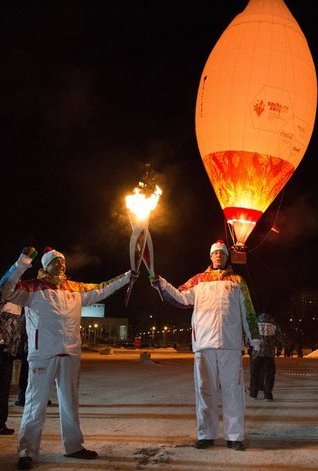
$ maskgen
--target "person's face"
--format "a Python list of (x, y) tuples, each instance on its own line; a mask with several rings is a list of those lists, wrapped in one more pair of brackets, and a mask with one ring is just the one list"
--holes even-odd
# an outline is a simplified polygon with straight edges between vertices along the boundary
[(227, 260), (227, 256), (225, 252), (222, 250), (217, 250), (212, 253), (211, 257), (212, 265), (214, 266), (212, 267), (217, 269), (222, 268), (225, 266)]
[(66, 264), (65, 259), (61, 258), (56, 258), (52, 260), (48, 266), (46, 271), (50, 274), (53, 275), (61, 275), (65, 273), (66, 269)]

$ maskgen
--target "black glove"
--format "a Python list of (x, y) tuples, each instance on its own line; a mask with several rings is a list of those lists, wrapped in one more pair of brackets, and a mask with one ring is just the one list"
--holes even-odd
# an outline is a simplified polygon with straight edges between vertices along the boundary
[(135, 282), (138, 279), (140, 272), (135, 270), (131, 270), (131, 276), (130, 280)]
[(152, 277), (150, 274), (149, 278), (151, 286), (156, 289), (160, 287), (160, 285), (159, 276), (155, 274)]
[(35, 248), (30, 246), (27, 246), (23, 248), (23, 249), (18, 260), (21, 261), (23, 261), (25, 263), (30, 263), (34, 260), (37, 255), (37, 252)]

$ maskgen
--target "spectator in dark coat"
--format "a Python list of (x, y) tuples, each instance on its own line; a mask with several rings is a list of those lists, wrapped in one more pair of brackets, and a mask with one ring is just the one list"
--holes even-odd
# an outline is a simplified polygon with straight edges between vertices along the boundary
[(14, 434), (15, 430), (6, 426), (8, 415), (8, 406), (14, 360), (18, 353), (20, 341), (20, 321), (21, 307), (17, 305), (8, 302), (6, 303), (2, 302), (2, 307), (0, 311), (0, 435), (9, 435)]
[(257, 355), (251, 357), (250, 384), (250, 396), (256, 399), (260, 390), (264, 390), (264, 399), (268, 401), (273, 401), (273, 395), (272, 393), (274, 385), (276, 372), (275, 357), (276, 349), (281, 351), (283, 343), (283, 339), (280, 327), (277, 324), (272, 317), (265, 313), (263, 313), (258, 316), (258, 326), (261, 342), (259, 351)]

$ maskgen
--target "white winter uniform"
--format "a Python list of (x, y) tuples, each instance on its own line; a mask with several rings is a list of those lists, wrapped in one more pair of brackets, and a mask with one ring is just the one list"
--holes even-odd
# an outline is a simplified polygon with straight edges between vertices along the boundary
[(38, 458), (41, 436), (50, 392), (55, 380), (58, 397), (62, 439), (65, 453), (69, 454), (81, 450), (83, 442), (83, 436), (80, 428), (78, 414), (78, 392), (81, 346), (80, 326), (82, 305), (90, 305), (104, 299), (128, 283), (131, 275), (131, 270), (108, 282), (97, 284), (87, 284), (67, 280), (59, 285), (54, 285), (43, 279), (19, 281), (25, 270), (31, 266), (31, 259), (24, 257), (16, 262), (15, 267), (2, 290), (2, 294), (5, 299), (26, 307), (26, 325), (28, 337), (28, 348), (29, 374), (25, 405), (19, 433), (18, 450), (20, 456), (30, 456), (34, 459)]
[(165, 299), (173, 304), (183, 307), (193, 307), (192, 324), (192, 343), (195, 354), (194, 365), (194, 372), (198, 439), (215, 439), (218, 435), (218, 400), (220, 385), (222, 395), (224, 436), (227, 441), (242, 441), (244, 437), (244, 423), (245, 403), (244, 382), (242, 364), (243, 332), (247, 341), (251, 342), (251, 335), (246, 316), (245, 298), (240, 284), (245, 282), (241, 277), (225, 270), (207, 270), (207, 272), (195, 276), (177, 290), (164, 279), (159, 277), (160, 288)]

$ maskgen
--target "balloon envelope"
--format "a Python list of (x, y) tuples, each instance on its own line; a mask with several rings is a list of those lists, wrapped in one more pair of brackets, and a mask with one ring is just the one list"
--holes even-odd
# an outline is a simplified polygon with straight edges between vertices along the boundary
[(306, 39), (297, 22), (282, 0), (250, 0), (245, 10), (233, 20), (223, 33), (210, 54), (201, 76), (196, 105), (196, 134), (200, 152), (204, 165), (227, 221), (231, 225), (234, 242), (244, 245), (259, 219), (292, 175), (302, 159), (310, 141), (315, 119), (317, 98), (317, 85), (315, 67)]

